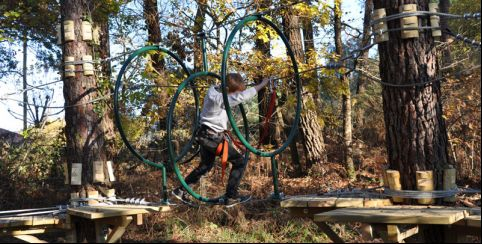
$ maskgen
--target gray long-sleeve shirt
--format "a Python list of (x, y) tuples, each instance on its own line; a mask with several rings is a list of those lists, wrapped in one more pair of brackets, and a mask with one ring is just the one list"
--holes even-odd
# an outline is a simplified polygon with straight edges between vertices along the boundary
[[(203, 108), (200, 115), (200, 124), (204, 124), (217, 132), (222, 132), (227, 130), (228, 117), (224, 105), (223, 100), (223, 96), (221, 92), (217, 90), (218, 87), (213, 85), (209, 89), (204, 99)], [(228, 94), (228, 99), (230, 107), (233, 107), (250, 99), (257, 94), (256, 88), (252, 87), (241, 92), (237, 92)]]

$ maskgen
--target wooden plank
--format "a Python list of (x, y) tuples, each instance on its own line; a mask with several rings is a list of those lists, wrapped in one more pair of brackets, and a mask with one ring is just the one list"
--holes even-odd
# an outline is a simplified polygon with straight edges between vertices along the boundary
[(288, 208), (291, 216), (296, 217), (306, 217), (312, 219), (313, 219), (314, 214), (330, 211), (336, 209), (333, 207), (311, 207), (309, 208)]
[(360, 207), (360, 208), (364, 206), (364, 199), (362, 198), (338, 198), (335, 203), (335, 206), (338, 208), (356, 207)]
[(303, 199), (304, 200), (298, 199), (287, 199), (289, 200), (285, 200), (281, 201), (280, 206), (283, 208), (300, 207), (300, 208), (307, 207), (308, 205), (307, 201)]
[(329, 197), (327, 198), (322, 198), (312, 199), (308, 201), (308, 207), (324, 207), (322, 208), (331, 207), (335, 207), (337, 198), (333, 197)]
[(387, 225), (387, 240), (391, 242), (395, 242), (400, 243), (404, 242), (404, 238), (405, 239), (419, 233), (419, 228), (420, 227), (416, 226), (405, 231), (401, 231), (398, 225)]
[(30, 235), (19, 235), (15, 236), (15, 238), (19, 239), (28, 243), (48, 243), (47, 241), (41, 240), (34, 236)]
[(42, 216), (28, 216), (14, 217), (0, 218), (0, 228), (16, 227), (27, 226), (36, 226), (55, 225), (59, 224), (59, 218), (55, 217), (51, 215), (43, 215), (45, 216), (40, 215)]
[(47, 232), (47, 230), (43, 228), (32, 228), (34, 229), (16, 230), (7, 229), (0, 232), (0, 235), (6, 236), (10, 236), (27, 235), (38, 234), (42, 234)]
[(314, 221), (319, 222), (351, 222), (374, 223), (401, 224), (440, 224), (447, 225), (452, 224), (464, 218), (467, 212), (465, 210), (449, 209), (405, 209), (369, 208), (345, 208), (343, 209), (338, 209), (323, 213), (317, 214), (314, 217)]
[(113, 243), (118, 242), (126, 230), (126, 227), (132, 222), (133, 218), (134, 217), (130, 216), (124, 217), (126, 216), (122, 217), (121, 221), (117, 223), (112, 231), (108, 236), (106, 242), (109, 243)]
[(283, 208), (300, 207), (298, 208), (309, 207), (334, 207), (335, 205), (336, 197), (326, 197), (316, 196), (314, 197), (297, 197), (288, 199), (281, 202), (281, 207)]
[(375, 199), (365, 198), (363, 202), (363, 207), (368, 208), (373, 208), (380, 207), (389, 206), (393, 205), (390, 199)]
[(92, 206), (73, 208), (68, 209), (67, 212), (68, 214), (89, 219), (95, 219), (112, 217), (133, 215), (149, 213), (154, 212), (167, 211), (164, 206), (150, 206), (128, 205), (111, 205), (107, 206)]

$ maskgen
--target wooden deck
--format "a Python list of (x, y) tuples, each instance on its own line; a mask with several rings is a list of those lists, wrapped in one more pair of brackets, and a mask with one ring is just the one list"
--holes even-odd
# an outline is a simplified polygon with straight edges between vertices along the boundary
[(72, 208), (67, 210), (68, 215), (80, 217), (87, 219), (98, 219), (111, 217), (124, 216), (129, 216), (141, 214), (146, 214), (158, 212), (166, 212), (170, 210), (170, 207), (166, 206), (151, 206), (129, 205), (108, 205), (104, 206), (91, 206)]
[(143, 223), (143, 214), (147, 214), (159, 212), (166, 212), (170, 210), (170, 206), (152, 206), (130, 205), (107, 205), (105, 206), (91, 206), (71, 208), (67, 209), (67, 213), (56, 215), (46, 215), (13, 217), (6, 217), (0, 218), (0, 236), (13, 236), (21, 240), (29, 242), (44, 242), (33, 236), (35, 234), (40, 234), (53, 231), (65, 231), (67, 242), (77, 242), (76, 224), (82, 220), (92, 221), (92, 225), (95, 226), (96, 236), (96, 242), (101, 243), (103, 242), (110, 243), (119, 241), (129, 224), (133, 222), (139, 225)]
[(314, 221), (319, 222), (353, 222), (372, 223), (395, 224), (406, 224), (439, 225), (451, 225), (463, 219), (468, 215), (468, 211), (454, 208), (441, 208), (411, 209), (406, 207), (401, 209), (391, 208), (350, 208), (338, 209), (323, 213), (315, 214)]
[(415, 235), (419, 232), (419, 228), (431, 225), (443, 225), (446, 230), (446, 234), (449, 239), (455, 241), (464, 241), (463, 235), (480, 235), (480, 225), (481, 221), (480, 214), (480, 208), (462, 208), (438, 206), (410, 205), (393, 205), (389, 199), (348, 198), (315, 196), (317, 197), (297, 197), (288, 199), (281, 202), (281, 207), (289, 210), (291, 215), (311, 218), (320, 228), (327, 235), (335, 242), (344, 242), (329, 226), (326, 222), (359, 222), (364, 226), (362, 235), (366, 238), (381, 237), (386, 241), (393, 242), (402, 242), (407, 238)]

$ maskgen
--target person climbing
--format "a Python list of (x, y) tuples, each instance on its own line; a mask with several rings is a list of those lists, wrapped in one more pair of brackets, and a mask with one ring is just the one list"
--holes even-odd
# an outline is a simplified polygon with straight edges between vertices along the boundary
[[(228, 119), (223, 100), (223, 96), (220, 85), (212, 85), (205, 96), (202, 110), (200, 116), (200, 126), (196, 134), (196, 139), (200, 145), (201, 163), (185, 179), (186, 184), (190, 185), (198, 182), (202, 176), (211, 170), (215, 163), (215, 158), (219, 153), (221, 146), (227, 150), (227, 161), (231, 162), (232, 166), (225, 194), (219, 199), (220, 203), (231, 205), (248, 201), (251, 197), (250, 195), (244, 196), (238, 194), (238, 188), (244, 173), (246, 165), (244, 162), (243, 152), (245, 149), (235, 145), (234, 141), (231, 137), (227, 127)], [(253, 87), (246, 89), (242, 76), (237, 73), (229, 73), (226, 80), (229, 105), (233, 107), (242, 103), (252, 98), (264, 87), (268, 84), (269, 79), (265, 78), (258, 84)], [(188, 202), (187, 195), (181, 185), (172, 191), (172, 194), (181, 201)], [(228, 143), (223, 145), (226, 139)]]

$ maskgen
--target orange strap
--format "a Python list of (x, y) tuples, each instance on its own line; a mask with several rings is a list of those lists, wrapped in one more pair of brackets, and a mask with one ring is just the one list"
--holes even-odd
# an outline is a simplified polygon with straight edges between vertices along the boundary
[(217, 147), (215, 155), (217, 156), (221, 155), (222, 174), (222, 180), (224, 181), (225, 170), (227, 166), (228, 156), (229, 145), (228, 140), (224, 139)]

